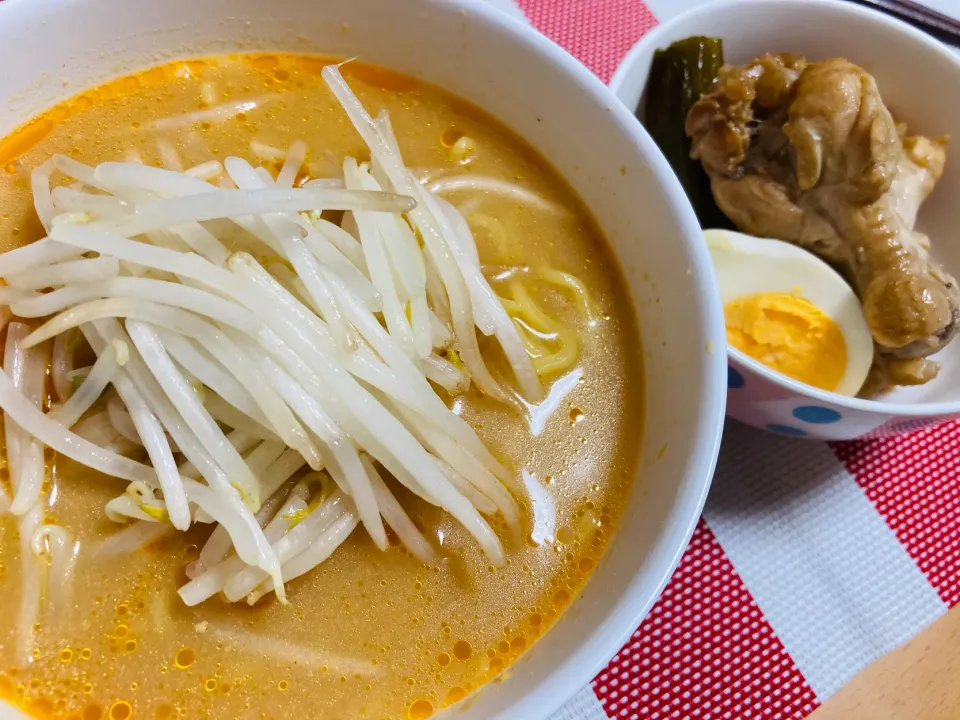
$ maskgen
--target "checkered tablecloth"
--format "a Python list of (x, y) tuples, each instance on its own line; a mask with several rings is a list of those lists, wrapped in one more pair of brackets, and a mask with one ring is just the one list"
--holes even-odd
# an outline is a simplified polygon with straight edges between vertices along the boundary
[[(603, 720), (607, 718), (727, 720), (762, 718), (804, 718), (866, 665), (908, 640), (960, 601), (960, 421), (899, 438), (830, 445), (776, 437), (729, 422), (713, 488), (691, 544), (661, 599), (612, 663), (550, 720)], [(629, 48), (658, 22), (703, 0), (487, 0), (521, 18), (563, 46), (607, 82)], [(960, 15), (959, 0), (926, 0), (940, 11)]]

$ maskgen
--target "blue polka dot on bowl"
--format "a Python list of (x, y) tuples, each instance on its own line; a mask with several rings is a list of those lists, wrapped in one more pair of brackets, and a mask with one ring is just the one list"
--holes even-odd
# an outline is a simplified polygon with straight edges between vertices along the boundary
[(841, 421), (841, 414), (834, 409), (818, 406), (808, 405), (796, 407), (792, 412), (793, 416), (797, 419), (803, 422), (813, 424), (831, 424)]
[(769, 424), (764, 427), (769, 431), (784, 435), (796, 437), (803, 437), (807, 435), (807, 432), (799, 428), (781, 424)]
[(728, 389), (739, 389), (745, 386), (745, 381), (743, 375), (733, 367), (728, 365)]

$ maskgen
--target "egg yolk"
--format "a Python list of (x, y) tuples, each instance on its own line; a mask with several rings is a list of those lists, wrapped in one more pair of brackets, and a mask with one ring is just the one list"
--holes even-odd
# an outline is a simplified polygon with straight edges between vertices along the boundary
[(769, 367), (796, 380), (827, 391), (833, 391), (844, 376), (847, 362), (847, 349), (843, 335), (837, 324), (819, 308), (807, 299), (787, 293), (759, 293), (732, 300), (724, 308), (728, 344)]

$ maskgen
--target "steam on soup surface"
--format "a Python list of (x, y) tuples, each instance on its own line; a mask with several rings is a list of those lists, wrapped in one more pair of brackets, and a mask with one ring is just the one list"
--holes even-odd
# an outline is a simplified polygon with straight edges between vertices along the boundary
[[(638, 332), (622, 277), (590, 216), (550, 166), (490, 116), (437, 88), (360, 62), (342, 66), (342, 74), (366, 111), (389, 120), (358, 121), (369, 137), (396, 138), (403, 165), (388, 167), (382, 144), (372, 152), (332, 91), (318, 57), (225, 56), (169, 64), (90, 90), (50, 110), (0, 143), (0, 237), (7, 251), (51, 235), (58, 244), (38, 267), (13, 254), (0, 256), (12, 318), (7, 327), (5, 410), (11, 388), (28, 401), (19, 425), (28, 429), (41, 410), (77, 435), (132, 461), (111, 478), (34, 442), (6, 416), (8, 447), (0, 515), (0, 695), (40, 717), (428, 717), (486, 683), (532, 645), (577, 595), (615, 530), (636, 467), (643, 408)], [(96, 242), (125, 237), (166, 250), (163, 259), (202, 255), (214, 270), (251, 282), (248, 296), (162, 266)], [(203, 442), (202, 417), (172, 430), (159, 405), (181, 420), (201, 406), (236, 449)], [(384, 415), (413, 466), (429, 457), (424, 475), (411, 471), (366, 424)], [(79, 418), (66, 418), (102, 377), (113, 382)], [(348, 369), (337, 384), (323, 379), (315, 349)], [(302, 365), (273, 352), (265, 325), (305, 359)], [(298, 530), (316, 535), (289, 558), (279, 547)], [(430, 195), (412, 212), (405, 178), (415, 178)], [(144, 412), (165, 428), (145, 453)], [(256, 378), (284, 404), (267, 417)], [(206, 464), (198, 474), (184, 464), (196, 439)], [(379, 410), (336, 400), (348, 385)], [(302, 349), (284, 328), (322, 330)], [(227, 347), (241, 347), (257, 368), (227, 359)], [(219, 193), (209, 204), (174, 199), (206, 190)], [(315, 408), (330, 415), (333, 439), (322, 437)], [(223, 520), (256, 514), (264, 532)], [(254, 483), (242, 469), (213, 477), (241, 456)], [(205, 334), (171, 311), (203, 319)], [(157, 448), (169, 449), (166, 487)], [(285, 294), (301, 303), (296, 311), (274, 301)], [(430, 254), (445, 241), (450, 254), (444, 261)], [(149, 409), (137, 411), (130, 395), (140, 393)], [(140, 163), (177, 172), (143, 174)], [(195, 290), (207, 301), (184, 308)]]

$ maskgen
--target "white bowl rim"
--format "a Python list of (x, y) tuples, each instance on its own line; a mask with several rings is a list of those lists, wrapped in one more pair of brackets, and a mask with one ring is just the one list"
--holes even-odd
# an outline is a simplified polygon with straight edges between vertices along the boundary
[[(727, 375), (727, 358), (723, 353), (707, 351), (702, 354), (701, 380), (705, 391), (696, 425), (690, 429), (697, 450), (691, 455), (671, 512), (645, 559), (643, 567), (658, 577), (655, 593), (643, 587), (639, 570), (621, 593), (612, 612), (597, 624), (594, 635), (567, 657), (558, 660), (548, 675), (535, 687), (510, 704), (509, 717), (549, 717), (591, 681), (622, 648), (659, 598), (679, 563), (700, 520), (717, 463), (725, 419)], [(428, 5), (455, 6), (510, 35), (512, 40), (532, 48), (581, 84), (581, 91), (602, 104), (638, 145), (655, 181), (663, 186), (676, 213), (680, 241), (686, 245), (691, 272), (700, 280), (691, 286), (709, 338), (723, 336), (723, 315), (713, 266), (705, 243), (689, 242), (684, 238), (696, 238), (699, 226), (685, 192), (656, 144), (629, 111), (597, 76), (556, 43), (522, 21), (490, 5), (486, 0), (424, 0)], [(9, 22), (21, 21), (22, 14), (35, 12), (54, 13), (58, 6), (79, 0), (54, 0), (40, 5), (34, 0), (8, 0), (0, 3), (0, 17)], [(0, 719), (7, 708), (0, 700)]]
[(755, 7), (804, 8), (818, 9), (858, 18), (907, 35), (913, 40), (960, 66), (960, 58), (943, 43), (903, 21), (872, 8), (866, 7), (844, 0), (710, 0), (693, 7), (656, 26), (637, 41), (620, 62), (609, 83), (609, 87), (619, 98), (623, 86), (640, 54), (650, 45), (654, 45), (677, 26), (681, 26), (697, 16), (722, 9), (728, 13)]
[(895, 403), (848, 396), (820, 389), (794, 379), (775, 370), (748, 356), (737, 348), (727, 345), (727, 351), (730, 358), (786, 390), (811, 399), (822, 405), (870, 413), (908, 418), (924, 418), (934, 416), (960, 414), (960, 403)]
[[(746, 11), (754, 7), (805, 8), (824, 10), (857, 18), (901, 33), (952, 64), (960, 74), (960, 57), (945, 45), (927, 34), (902, 21), (875, 10), (841, 0), (711, 0), (702, 5), (698, 5), (664, 22), (645, 35), (634, 45), (621, 62), (610, 81), (609, 87), (621, 101), (622, 87), (632, 72), (632, 67), (649, 46), (661, 43), (663, 37), (669, 37), (676, 27), (682, 26), (697, 16), (722, 9), (726, 12)], [(912, 418), (960, 414), (960, 402), (923, 402), (897, 403), (846, 396), (816, 388), (789, 377), (762, 364), (728, 344), (727, 351), (731, 358), (784, 389), (799, 395), (806, 396), (819, 403), (862, 412)]]

